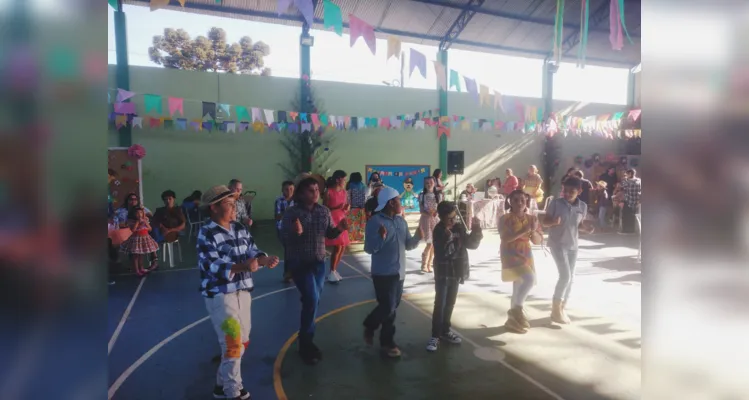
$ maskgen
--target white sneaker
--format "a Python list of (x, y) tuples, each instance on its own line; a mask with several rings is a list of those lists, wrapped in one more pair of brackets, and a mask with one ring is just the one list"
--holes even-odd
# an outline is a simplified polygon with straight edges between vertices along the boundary
[(439, 346), (439, 338), (433, 337), (428, 341), (426, 348), (427, 351), (432, 352), (437, 351), (437, 350)]
[(339, 282), (339, 278), (336, 275), (335, 271), (331, 271), (328, 276), (328, 282), (333, 283), (337, 283)]
[(448, 332), (442, 335), (441, 337), (449, 342), (453, 344), (459, 344), (462, 342), (462, 338), (457, 335), (452, 331), (448, 331)]
[(343, 280), (342, 276), (339, 274), (337, 270), (335, 271), (334, 272), (338, 281), (339, 281)]

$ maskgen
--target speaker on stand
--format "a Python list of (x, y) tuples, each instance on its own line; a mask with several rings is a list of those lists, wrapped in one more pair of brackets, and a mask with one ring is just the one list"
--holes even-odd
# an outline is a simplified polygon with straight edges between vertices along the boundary
[(458, 204), (457, 193), (457, 175), (462, 175), (464, 172), (464, 151), (448, 151), (447, 156), (447, 175), (454, 175), (454, 201), (456, 205)]

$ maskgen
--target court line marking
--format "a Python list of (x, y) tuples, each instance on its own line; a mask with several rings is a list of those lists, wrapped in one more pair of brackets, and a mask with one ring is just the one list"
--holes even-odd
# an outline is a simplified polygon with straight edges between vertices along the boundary
[(113, 347), (117, 340), (126, 321), (130, 314), (136, 300), (148, 276), (144, 276), (141, 280), (136, 290), (120, 320), (118, 325), (112, 335), (109, 341), (108, 346), (108, 356), (111, 352)]
[[(519, 375), (556, 400), (565, 400), (564, 398), (527, 374), (512, 366), (504, 360), (499, 360), (500, 364)], [(432, 316), (412, 302), (408, 300), (408, 297), (404, 297), (403, 301), (427, 317), (431, 320)], [(475, 348), (477, 349), (483, 347), (480, 346), (474, 341), (453, 328), (452, 330)], [(349, 263), (342, 258), (340, 263), (342, 263), (368, 279), (371, 280), (371, 277)]]
[[(207, 321), (210, 317), (206, 316), (182, 328), (166, 338), (150, 349), (145, 353), (121, 374), (108, 390), (108, 399), (111, 400), (115, 393), (122, 385), (136, 370), (159, 350), (167, 344), (181, 335), (203, 322)], [(296, 289), (296, 286), (290, 286), (278, 290), (263, 294), (253, 298), (253, 302), (268, 296), (289, 290)], [(350, 277), (345, 277), (345, 280), (361, 278), (360, 276), (352, 276)]]
[[(278, 400), (289, 400), (283, 388), (281, 376), (281, 370), (284, 358), (289, 348), (296, 340), (298, 336), (298, 330), (287, 340), (279, 351), (273, 366), (273, 386)], [(318, 323), (322, 320), (328, 317), (349, 309), (358, 306), (375, 302), (375, 299), (370, 299), (368, 300), (362, 301), (350, 304), (333, 310), (315, 319), (315, 322)]]
[[(200, 269), (197, 267), (193, 267), (191, 268), (175, 268), (163, 269), (159, 268), (159, 269), (153, 272), (150, 272), (149, 275), (154, 274), (159, 274), (171, 272), (192, 271)], [(119, 277), (134, 276), (137, 274), (133, 273), (122, 273), (118, 274), (114, 274), (111, 276), (115, 277)]]
[[(160, 349), (167, 344), (184, 333), (203, 322), (209, 320), (210, 316), (206, 316), (190, 324), (175, 332), (160, 342), (145, 353), (121, 374), (108, 390), (108, 399), (111, 400), (115, 393), (132, 373)], [(253, 298), (253, 302), (268, 296), (296, 288), (295, 286), (291, 286), (263, 294)]]

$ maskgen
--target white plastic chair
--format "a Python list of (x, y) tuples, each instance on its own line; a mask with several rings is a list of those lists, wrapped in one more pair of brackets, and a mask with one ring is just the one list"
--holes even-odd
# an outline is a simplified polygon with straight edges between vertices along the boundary
[[(206, 223), (202, 218), (200, 211), (197, 207), (194, 211), (188, 211), (183, 208), (183, 212), (185, 215), (189, 229), (188, 234), (188, 242), (192, 238), (193, 234), (193, 230), (195, 230), (195, 236), (197, 237), (198, 232), (201, 227)], [(196, 220), (192, 219), (196, 217)]]
[(166, 262), (168, 256), (169, 264), (170, 268), (174, 268), (175, 265), (174, 260), (174, 246), (176, 243), (178, 250), (179, 262), (182, 263), (182, 257), (181, 246), (178, 239), (177, 241), (171, 242), (163, 242), (162, 245), (163, 261)]

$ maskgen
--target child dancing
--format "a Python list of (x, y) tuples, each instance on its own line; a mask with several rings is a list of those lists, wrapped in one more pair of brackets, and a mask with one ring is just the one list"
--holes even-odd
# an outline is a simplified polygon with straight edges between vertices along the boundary
[(453, 203), (443, 201), (438, 204), (437, 211), (440, 220), (435, 227), (433, 233), (435, 288), (435, 300), (432, 318), (432, 333), (426, 347), (426, 351), (435, 352), (438, 348), (441, 339), (453, 344), (460, 344), (462, 340), (451, 329), (451, 318), (458, 292), (459, 287), (469, 276), (469, 261), (467, 249), (477, 249), (483, 236), (478, 219), (474, 218), (472, 222), (472, 230), (469, 235), (462, 223), (456, 223), (457, 211)]

